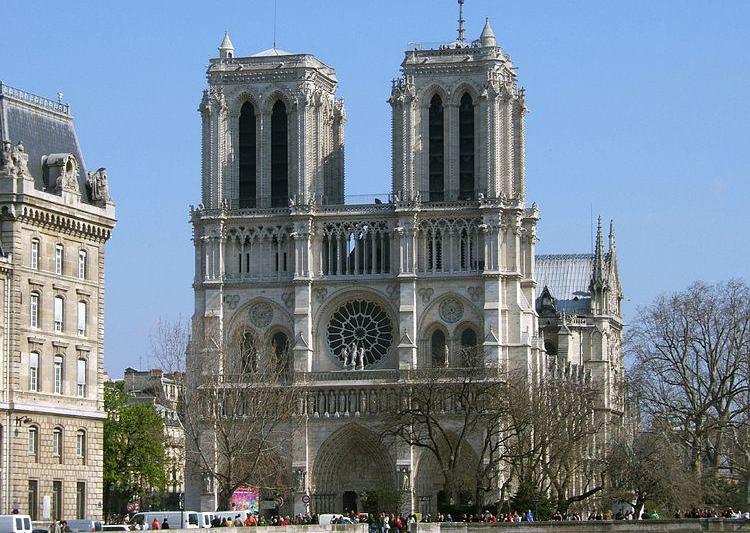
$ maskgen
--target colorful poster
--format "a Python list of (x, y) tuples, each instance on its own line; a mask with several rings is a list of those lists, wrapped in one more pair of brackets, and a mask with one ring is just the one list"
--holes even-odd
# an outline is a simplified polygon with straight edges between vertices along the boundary
[(246, 511), (252, 513), (258, 513), (259, 487), (253, 486), (241, 486), (234, 491), (231, 498), (231, 511)]

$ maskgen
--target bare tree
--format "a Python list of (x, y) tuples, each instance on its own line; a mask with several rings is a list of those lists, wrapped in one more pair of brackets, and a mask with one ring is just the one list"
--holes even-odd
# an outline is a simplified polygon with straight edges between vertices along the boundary
[(750, 289), (743, 281), (735, 280), (714, 285), (697, 282), (682, 292), (661, 296), (651, 305), (639, 311), (628, 339), (629, 350), (635, 362), (633, 375), (636, 379), (640, 400), (654, 428), (675, 434), (689, 453), (691, 469), (698, 479), (719, 479), (728, 447), (737, 442), (738, 432), (747, 414), (749, 349), (750, 345)]
[(461, 493), (468, 493), (476, 497), (479, 485), (473, 477), (482, 473), (470, 443), (471, 439), (481, 441), (484, 425), (498, 395), (496, 388), (504, 386), (497, 368), (478, 367), (482, 357), (480, 350), (461, 350), (460, 359), (465, 368), (449, 368), (441, 367), (410, 372), (410, 384), (404, 392), (397, 408), (382, 421), (384, 431), (395, 436), (406, 445), (416, 447), (429, 454), (435, 459), (444, 479), (444, 491), (450, 505), (458, 504)]
[(185, 324), (180, 321), (173, 324), (158, 322), (152, 337), (152, 354), (167, 368), (186, 369), (185, 389), (179, 413), (185, 430), (186, 461), (200, 469), (205, 479), (216, 486), (218, 509), (228, 509), (233, 492), (242, 485), (260, 486), (262, 492), (273, 494), (286, 493), (291, 487), (291, 465), (284, 462), (301, 394), (293, 380), (290, 347), (263, 342), (259, 333), (247, 328), (236, 331), (231, 338), (216, 329), (204, 334), (196, 331), (187, 341)]
[(611, 448), (608, 460), (608, 474), (610, 485), (607, 490), (607, 496), (610, 500), (629, 503), (633, 508), (636, 517), (640, 517), (647, 501), (671, 509), (690, 508), (702, 502), (700, 488), (696, 486), (682, 447), (672, 440), (672, 435), (657, 431), (638, 431), (634, 433), (624, 432)]
[(233, 492), (240, 486), (250, 484), (260, 486), (262, 491), (273, 493), (287, 493), (293, 483), (288, 477), (292, 468), (284, 460), (293, 429), (293, 419), (297, 412), (300, 393), (292, 380), (289, 347), (262, 342), (258, 333), (244, 328), (231, 339), (218, 334), (202, 337), (194, 335), (190, 342), (189, 392), (186, 396), (186, 440), (190, 442), (188, 460), (197, 462), (205, 474), (211, 476), (217, 485), (218, 507), (227, 509)]
[(566, 512), (571, 504), (583, 501), (604, 489), (604, 450), (597, 440), (603, 428), (604, 420), (598, 417), (594, 408), (597, 392), (588, 381), (571, 376), (547, 374), (536, 380), (529, 380), (524, 387), (518, 386), (508, 413), (510, 426), (516, 428), (517, 437), (508, 442), (509, 449), (506, 453), (509, 468), (518, 485), (534, 487), (539, 498), (548, 494), (552, 496), (552, 504), (562, 512)]

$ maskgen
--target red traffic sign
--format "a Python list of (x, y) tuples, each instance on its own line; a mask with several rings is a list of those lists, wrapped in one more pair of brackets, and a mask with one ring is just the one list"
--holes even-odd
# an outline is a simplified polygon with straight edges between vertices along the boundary
[(278, 508), (282, 507), (284, 503), (284, 499), (282, 497), (278, 497), (275, 501), (276, 507)]
[(308, 504), (310, 501), (310, 496), (306, 494), (302, 496), (302, 501), (304, 504)]

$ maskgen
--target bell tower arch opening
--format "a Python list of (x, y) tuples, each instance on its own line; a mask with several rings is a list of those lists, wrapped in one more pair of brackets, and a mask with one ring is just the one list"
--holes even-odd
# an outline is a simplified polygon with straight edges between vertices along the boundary
[(445, 145), (444, 122), (444, 111), (443, 102), (440, 95), (436, 94), (431, 98), (428, 114), (428, 138), (429, 160), (428, 170), (429, 176), (429, 201), (443, 201), (445, 197)]
[(475, 200), (475, 144), (474, 111), (474, 103), (471, 95), (467, 92), (461, 98), (459, 110), (459, 200)]
[(238, 129), (239, 189), (239, 208), (256, 208), (256, 122), (255, 109), (251, 102), (245, 102), (241, 108), (239, 119)]
[(288, 149), (288, 120), (286, 106), (283, 101), (279, 100), (273, 105), (271, 116), (271, 207), (284, 207), (288, 204), (289, 190), (288, 178), (289, 174)]

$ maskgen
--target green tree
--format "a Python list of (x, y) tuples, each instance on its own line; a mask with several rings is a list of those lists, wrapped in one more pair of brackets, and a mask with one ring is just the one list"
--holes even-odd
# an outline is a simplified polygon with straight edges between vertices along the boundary
[(120, 386), (105, 386), (104, 405), (107, 417), (104, 423), (104, 457), (103, 472), (107, 511), (108, 515), (124, 513), (128, 502), (133, 501), (144, 502), (156, 491), (164, 488), (167, 482), (165, 465), (167, 460), (164, 447), (164, 423), (153, 405), (132, 403)]

